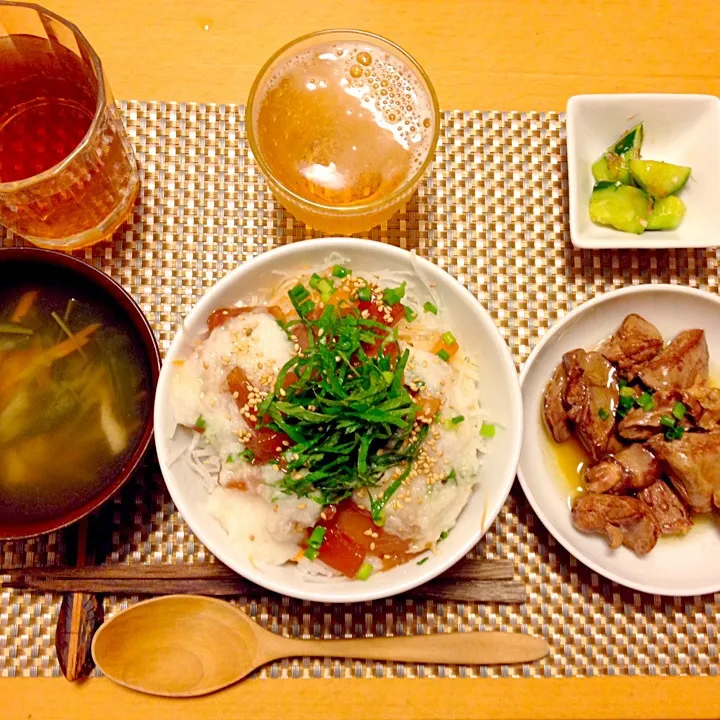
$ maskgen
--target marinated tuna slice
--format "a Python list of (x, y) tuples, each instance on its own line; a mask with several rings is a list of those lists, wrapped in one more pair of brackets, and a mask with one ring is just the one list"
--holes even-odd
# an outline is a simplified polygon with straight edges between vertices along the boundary
[(609, 442), (615, 427), (615, 411), (618, 401), (618, 388), (614, 369), (600, 353), (575, 350), (563, 355), (563, 365), (566, 376), (565, 406), (567, 410), (567, 415), (574, 425), (576, 436), (595, 463), (605, 456)]
[(636, 498), (623, 496), (589, 493), (576, 498), (572, 508), (572, 518), (574, 526), (582, 532), (602, 534), (606, 536), (612, 549), (624, 545), (639, 555), (644, 555), (651, 551), (656, 543), (660, 532), (645, 504)]
[(681, 501), (664, 481), (659, 480), (639, 493), (638, 498), (647, 505), (654, 520), (662, 534), (685, 534), (691, 529), (693, 522), (687, 510)]
[(661, 477), (661, 469), (660, 464), (649, 450), (642, 445), (631, 445), (616, 454), (587, 469), (584, 478), (587, 489), (591, 492), (598, 493), (603, 493), (607, 492), (618, 493), (628, 490), (636, 490), (648, 487)]
[(720, 430), (708, 433), (685, 433), (681, 439), (667, 441), (663, 435), (658, 435), (648, 440), (648, 446), (660, 461), (671, 479), (675, 490), (686, 505), (696, 512), (702, 513), (720, 509)]
[(653, 359), (663, 349), (663, 339), (656, 327), (637, 314), (630, 314), (624, 320), (618, 331), (599, 349), (602, 355), (617, 368), (619, 376), (629, 381), (636, 377), (638, 368)]
[(680, 333), (658, 354), (638, 371), (638, 376), (651, 390), (684, 389), (692, 387), (698, 380), (707, 381), (709, 374), (709, 354), (704, 330), (692, 329)]
[(568, 421), (567, 413), (563, 403), (567, 380), (562, 362), (557, 368), (552, 378), (546, 387), (543, 399), (543, 416), (547, 427), (554, 440), (560, 443), (569, 440), (571, 436), (571, 431)]
[[(676, 390), (659, 391), (653, 395), (653, 406), (651, 410), (647, 411), (642, 408), (634, 408), (621, 420), (618, 426), (620, 436), (628, 440), (647, 440), (666, 429), (660, 420), (664, 417), (673, 418), (673, 410), (678, 402), (682, 402), (683, 394)], [(689, 416), (684, 416), (679, 424), (685, 429), (691, 428), (692, 424)]]

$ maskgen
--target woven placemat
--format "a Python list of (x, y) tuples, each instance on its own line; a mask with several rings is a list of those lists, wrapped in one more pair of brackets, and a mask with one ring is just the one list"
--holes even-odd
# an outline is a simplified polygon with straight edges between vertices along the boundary
[[(625, 285), (650, 282), (675, 282), (718, 291), (718, 257), (715, 250), (598, 252), (573, 250), (568, 234), (564, 117), (556, 113), (445, 112), (435, 164), (406, 209), (366, 237), (414, 249), (454, 275), (491, 311), (520, 366), (545, 330), (572, 307), (599, 292)], [(333, 606), (278, 598), (236, 599), (263, 626), (292, 636), (341, 637), (431, 632), (470, 628), (524, 630), (545, 635), (551, 647), (550, 656), (534, 666), (490, 668), (305, 660), (279, 662), (257, 672), (259, 677), (382, 677), (668, 675), (718, 675), (718, 627), (720, 623), (720, 594), (687, 599), (661, 598), (626, 590), (597, 576), (568, 555), (540, 524), (517, 487), (476, 552), (484, 556), (513, 558), (517, 577), (527, 584), (529, 599), (525, 605), (466, 604), (386, 600), (346, 606)], [(84, 257), (119, 280), (140, 302), (165, 350), (181, 318), (211, 285), (244, 260), (273, 247), (315, 235), (276, 204), (248, 151), (242, 107), (129, 101), (121, 107), (142, 171), (142, 191), (133, 218), (109, 241), (84, 252)], [(205, 562), (211, 558), (172, 506), (153, 458), (104, 510), (112, 529), (108, 560), (120, 562)], [(3, 591), (0, 597), (0, 673), (4, 676), (59, 675), (53, 640), (59, 602), (56, 596)], [(60, 532), (28, 541), (2, 543), (1, 568), (62, 563), (64, 539)], [(138, 598), (106, 598), (106, 609), (110, 615)], [(0, 231), (2, 245), (21, 245), (21, 241)]]

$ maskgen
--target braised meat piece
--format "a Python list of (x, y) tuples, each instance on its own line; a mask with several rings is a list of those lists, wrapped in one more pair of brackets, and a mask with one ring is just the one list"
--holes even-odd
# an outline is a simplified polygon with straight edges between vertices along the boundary
[(587, 488), (590, 492), (599, 493), (611, 492), (615, 493), (646, 488), (654, 483), (661, 477), (661, 466), (653, 454), (642, 445), (636, 444), (623, 449), (614, 456), (606, 458), (599, 463), (586, 469), (584, 479)]
[[(653, 395), (653, 409), (648, 411), (641, 408), (634, 408), (618, 423), (618, 433), (627, 440), (647, 440), (665, 429), (661, 422), (662, 417), (673, 417), (672, 412), (677, 402), (683, 402), (683, 394), (676, 390), (659, 391)], [(679, 423), (685, 430), (692, 426), (691, 419), (686, 415)]]
[(703, 381), (698, 381), (693, 386), (682, 393), (682, 400), (695, 419), (697, 426), (704, 430), (711, 430), (716, 428), (720, 423), (720, 389), (716, 388), (711, 388)]
[(623, 468), (620, 464), (616, 462), (614, 457), (609, 457), (596, 464), (586, 468), (583, 473), (583, 478), (587, 491), (594, 493), (601, 493), (612, 492), (619, 488), (622, 490), (625, 473)]
[(644, 555), (651, 551), (656, 543), (660, 532), (645, 504), (636, 498), (623, 496), (590, 493), (579, 496), (574, 502), (572, 509), (572, 520), (575, 527), (582, 532), (602, 534), (606, 536), (612, 549), (624, 545), (639, 555)]
[(577, 437), (593, 461), (597, 462), (606, 454), (609, 441), (615, 427), (615, 412), (618, 402), (618, 385), (616, 381), (614, 368), (600, 353), (575, 350), (563, 355), (563, 365), (566, 376), (565, 406), (567, 410), (567, 416), (574, 425)]
[(618, 330), (600, 349), (603, 356), (617, 368), (619, 376), (631, 382), (636, 376), (639, 368), (654, 358), (663, 349), (663, 339), (656, 327), (637, 314), (631, 314), (626, 317)]
[(644, 384), (653, 390), (678, 389), (691, 388), (699, 379), (707, 382), (709, 375), (709, 354), (704, 330), (692, 329), (680, 333), (657, 355), (640, 369), (637, 374)]
[(647, 505), (654, 520), (662, 534), (685, 534), (691, 529), (693, 522), (686, 508), (666, 483), (662, 480), (658, 480), (638, 494), (638, 498)]
[(569, 440), (571, 436), (571, 429), (568, 422), (567, 412), (564, 406), (564, 399), (567, 382), (567, 377), (562, 362), (556, 369), (554, 374), (546, 388), (543, 399), (543, 416), (547, 427), (554, 440), (559, 443)]
[(720, 509), (720, 431), (705, 433), (686, 433), (678, 440), (667, 441), (664, 436), (658, 435), (648, 440), (648, 445), (653, 453), (661, 462), (672, 481), (674, 487), (680, 497), (693, 511), (702, 513)]

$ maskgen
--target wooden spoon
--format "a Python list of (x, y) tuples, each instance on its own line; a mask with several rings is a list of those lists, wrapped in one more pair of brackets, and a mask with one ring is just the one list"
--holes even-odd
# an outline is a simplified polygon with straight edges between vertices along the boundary
[(145, 601), (127, 609), (102, 626), (95, 636), (92, 649), (95, 664), (112, 680), (133, 690), (169, 697), (194, 697), (214, 692), (235, 683), (263, 664), (284, 657), (326, 657), (448, 664), (502, 664), (534, 661), (546, 655), (549, 649), (544, 639), (517, 633), (491, 632), (470, 632), (400, 637), (341, 640), (301, 640), (284, 638), (263, 629), (237, 608), (219, 599), (190, 595), (171, 595)]

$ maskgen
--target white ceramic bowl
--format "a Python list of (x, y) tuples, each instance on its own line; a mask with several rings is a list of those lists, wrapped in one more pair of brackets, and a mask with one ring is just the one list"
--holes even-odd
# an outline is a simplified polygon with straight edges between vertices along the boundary
[(717, 369), (720, 365), (720, 297), (682, 286), (668, 285), (644, 285), (626, 288), (598, 296), (575, 309), (552, 327), (533, 350), (521, 373), (521, 380), (524, 408), (524, 438), (518, 475), (526, 496), (543, 524), (567, 550), (585, 564), (607, 578), (634, 589), (661, 595), (688, 596), (720, 591), (720, 564), (708, 559), (720, 557), (720, 525), (708, 522), (696, 525), (685, 538), (662, 538), (648, 555), (641, 557), (624, 547), (612, 551), (603, 537), (579, 532), (572, 525), (566, 485), (562, 481), (553, 448), (554, 442), (546, 431), (541, 417), (542, 395), (546, 385), (564, 353), (576, 348), (590, 349), (614, 332), (628, 313), (637, 313), (656, 325), (666, 341), (685, 328), (701, 328), (705, 330), (711, 358), (711, 372), (717, 382)]
[[(708, 95), (670, 94), (575, 95), (568, 100), (566, 117), (570, 223), (570, 234), (573, 245), (582, 248), (662, 248), (713, 247), (720, 244), (720, 205), (717, 194), (720, 183), (720, 98)], [(692, 176), (680, 194), (687, 207), (685, 218), (679, 228), (673, 231), (653, 231), (637, 235), (594, 224), (589, 218), (589, 203), (594, 182), (590, 166), (622, 133), (641, 121), (644, 125), (644, 139), (641, 152), (643, 158), (658, 160), (692, 167)]]
[[(157, 388), (155, 410), (155, 436), (160, 465), (169, 491), (179, 511), (197, 536), (218, 559), (246, 578), (270, 590), (301, 599), (329, 602), (354, 602), (386, 597), (409, 590), (433, 578), (454, 564), (475, 546), (493, 522), (509, 494), (515, 475), (520, 451), (522, 428), (522, 404), (517, 374), (510, 352), (488, 313), (472, 295), (449, 275), (428, 261), (396, 247), (371, 241), (337, 238), (305, 241), (273, 250), (243, 264), (214, 286), (195, 307), (176, 336), (166, 357)], [(481, 387), (483, 403), (499, 429), (482, 464), (480, 482), (454, 528), (428, 561), (419, 566), (413, 561), (387, 571), (374, 574), (366, 581), (340, 579), (322, 583), (308, 581), (292, 566), (257, 568), (233, 546), (221, 525), (206, 509), (207, 492), (197, 477), (181, 461), (169, 466), (169, 459), (177, 457), (187, 439), (185, 434), (173, 440), (173, 417), (170, 407), (170, 366), (188, 351), (188, 338), (198, 336), (213, 309), (235, 303), (276, 284), (272, 271), (300, 272), (307, 268), (322, 266), (333, 252), (341, 253), (356, 274), (380, 269), (410, 271), (416, 268), (426, 282), (432, 283), (455, 322), (452, 329), (467, 350), (477, 356), (483, 369)]]

